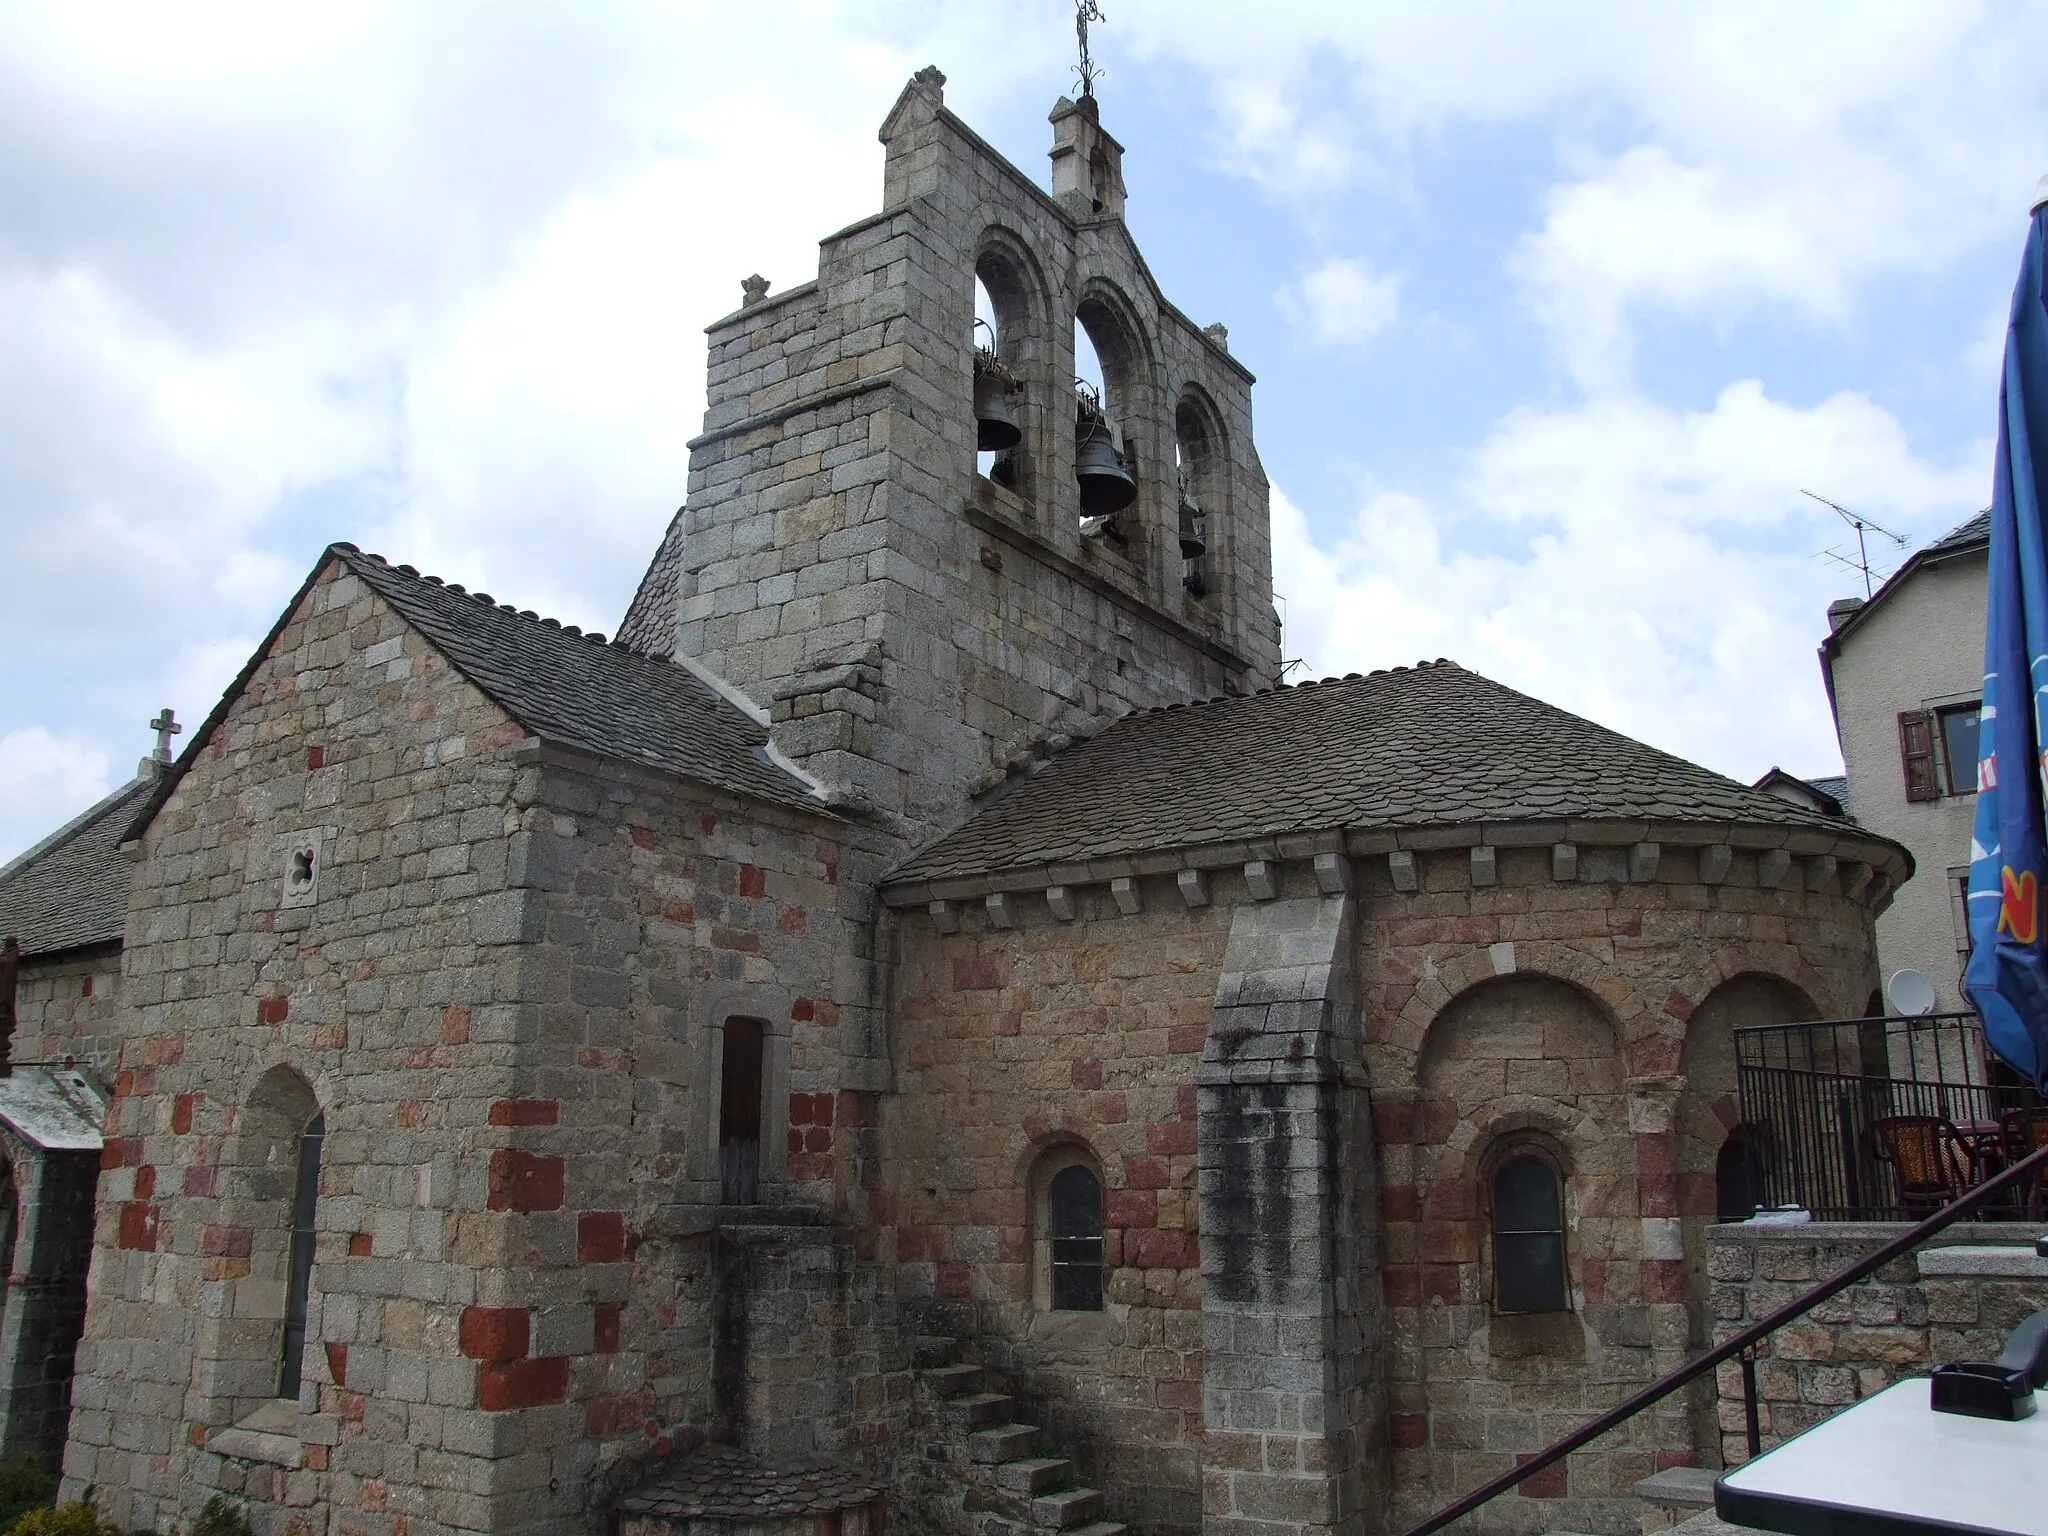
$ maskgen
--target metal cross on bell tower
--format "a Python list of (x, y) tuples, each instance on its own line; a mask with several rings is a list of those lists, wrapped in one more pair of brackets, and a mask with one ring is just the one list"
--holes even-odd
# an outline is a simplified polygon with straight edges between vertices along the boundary
[(170, 737), (183, 732), (184, 727), (176, 721), (174, 711), (169, 707), (164, 707), (156, 718), (149, 722), (149, 728), (157, 734), (157, 741), (149, 760), (160, 765), (168, 765), (172, 759)]
[(1079, 57), (1075, 72), (1079, 78), (1081, 98), (1093, 99), (1093, 85), (1099, 73), (1090, 53), (1088, 30), (1090, 21), (1101, 22), (1107, 21), (1096, 0), (1076, 0), (1076, 23)]

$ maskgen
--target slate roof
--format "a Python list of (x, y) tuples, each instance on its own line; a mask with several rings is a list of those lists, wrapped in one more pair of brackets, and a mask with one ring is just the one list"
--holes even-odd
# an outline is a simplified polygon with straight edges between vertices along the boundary
[(710, 787), (828, 817), (833, 814), (802, 777), (772, 756), (767, 726), (686, 667), (657, 659), (434, 577), (339, 542), (331, 547), (123, 835), (139, 837), (220, 724), (329, 560), (339, 560), (438, 649), (461, 674), (533, 735), (611, 759), (646, 765)]
[(1925, 547), (1920, 553), (1927, 554), (1943, 552), (1989, 538), (1990, 508), (1986, 509)]
[(1853, 815), (1849, 789), (1849, 782), (1846, 776), (1814, 777), (1806, 780), (1809, 785), (1834, 800), (1846, 815)]
[(0, 869), (0, 936), (17, 935), (25, 958), (121, 941), (123, 935), (133, 864), (118, 851), (134, 812), (158, 780), (153, 774), (130, 781)]
[(1841, 833), (1842, 823), (1742, 784), (1443, 661), (1130, 714), (1059, 755), (955, 831), (914, 853), (888, 878), (895, 884), (1323, 829), (1398, 828), (1562, 818), (1775, 824)]
[(690, 780), (763, 800), (820, 812), (824, 804), (795, 773), (770, 759), (767, 727), (682, 666), (658, 660), (500, 603), (339, 543), (329, 550), (436, 646), (464, 676), (534, 734), (610, 758), (647, 764)]

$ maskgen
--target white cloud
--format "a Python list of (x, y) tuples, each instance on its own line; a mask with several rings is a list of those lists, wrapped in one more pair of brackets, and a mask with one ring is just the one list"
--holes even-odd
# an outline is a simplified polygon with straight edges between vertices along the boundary
[(1327, 344), (1354, 343), (1370, 339), (1393, 322), (1398, 311), (1403, 278), (1398, 274), (1378, 274), (1362, 259), (1331, 255), (1276, 293), (1275, 302), (1296, 325), (1305, 329), (1317, 340)]
[(94, 744), (78, 739), (57, 736), (38, 725), (0, 734), (0, 865), (5, 863), (105, 795), (113, 784), (108, 756)]
[(1130, 0), (1119, 14), (1140, 48), (1205, 78), (1218, 116), (1217, 157), (1319, 222), (1346, 188), (1360, 184), (1413, 199), (1415, 179), (1453, 133), (1511, 123), (1548, 136), (1557, 170), (1511, 260), (1531, 313), (1550, 329), (1565, 367), (1588, 388), (1626, 384), (1633, 319), (1651, 310), (1722, 319), (1765, 305), (1825, 327), (1852, 323), (1852, 299), (1874, 277), (1927, 271), (1989, 239), (2020, 239), (2028, 190), (2048, 156), (2048, 79), (2026, 64), (2048, 46), (2048, 11), (2015, 3), (1933, 7), (1848, 0), (1789, 8), (1761, 3), (1666, 7), (1593, 2), (1563, 10), (1492, 0), (1419, 6), (1332, 0), (1267, 11), (1253, 29), (1223, 0)]
[(1288, 655), (1306, 659), (1310, 676), (1404, 664), (1441, 656), (1724, 772), (1751, 779), (1775, 763), (1797, 772), (1832, 772), (1837, 757), (1813, 652), (1825, 630), (1825, 603), (1842, 592), (1841, 572), (1800, 552), (1833, 538), (1824, 510), (1802, 502), (1797, 486), (1824, 482), (1876, 517), (1925, 533), (1940, 532), (1982, 483), (1981, 453), (1962, 466), (1932, 466), (1914, 455), (1897, 420), (1862, 396), (1842, 393), (1804, 410), (1770, 399), (1753, 380), (1727, 388), (1709, 411), (1677, 412), (1637, 398), (1608, 398), (1575, 409), (1515, 412), (1478, 447), (1456, 504), (1436, 507), (1399, 492), (1371, 489), (1340, 539), (1317, 543), (1299, 507), (1274, 495), (1276, 587), (1288, 598)]

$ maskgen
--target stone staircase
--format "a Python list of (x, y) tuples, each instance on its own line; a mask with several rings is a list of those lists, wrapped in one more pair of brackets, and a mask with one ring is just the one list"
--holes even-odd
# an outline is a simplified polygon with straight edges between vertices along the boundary
[(1102, 1491), (1077, 1484), (1072, 1463), (1056, 1452), (1039, 1426), (1019, 1421), (1014, 1398), (987, 1389), (982, 1367), (951, 1362), (954, 1350), (951, 1340), (928, 1340), (919, 1350), (920, 1362), (933, 1361), (919, 1370), (919, 1384), (935, 1432), (927, 1455), (948, 1468), (968, 1525), (980, 1536), (1125, 1536), (1126, 1526), (1103, 1518), (1105, 1501)]

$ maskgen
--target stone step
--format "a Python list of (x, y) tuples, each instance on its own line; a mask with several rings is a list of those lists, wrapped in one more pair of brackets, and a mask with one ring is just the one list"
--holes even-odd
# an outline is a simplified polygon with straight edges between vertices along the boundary
[(1672, 1467), (1641, 1479), (1634, 1485), (1634, 1493), (1639, 1499), (1677, 1509), (1681, 1508), (1694, 1510), (1711, 1508), (1714, 1502), (1714, 1484), (1719, 1474), (1712, 1469), (1689, 1467)]
[(942, 1335), (918, 1335), (913, 1348), (913, 1366), (921, 1371), (952, 1365), (957, 1359), (959, 1346), (957, 1339)]
[(1070, 1529), (1066, 1536), (1125, 1536), (1129, 1528), (1121, 1523), (1109, 1521), (1099, 1521)]
[(923, 1370), (921, 1380), (941, 1399), (956, 1399), (978, 1392), (982, 1382), (983, 1372), (981, 1367), (968, 1364), (951, 1364)]
[(1037, 1426), (1028, 1424), (1009, 1424), (980, 1430), (968, 1436), (969, 1457), (973, 1463), (985, 1465), (1000, 1465), (1027, 1457), (1040, 1439), (1041, 1432)]
[(976, 1392), (951, 1399), (944, 1404), (945, 1413), (956, 1429), (977, 1430), (1011, 1424), (1014, 1400), (1006, 1394)]
[(1089, 1488), (1075, 1488), (1035, 1497), (1031, 1502), (1032, 1523), (1043, 1530), (1064, 1532), (1094, 1522), (1102, 1511), (1104, 1497), (1100, 1490)]
[(1065, 1458), (1041, 1458), (1017, 1460), (1000, 1466), (996, 1474), (998, 1486), (1007, 1491), (1032, 1497), (1070, 1485), (1073, 1478), (1072, 1462)]

